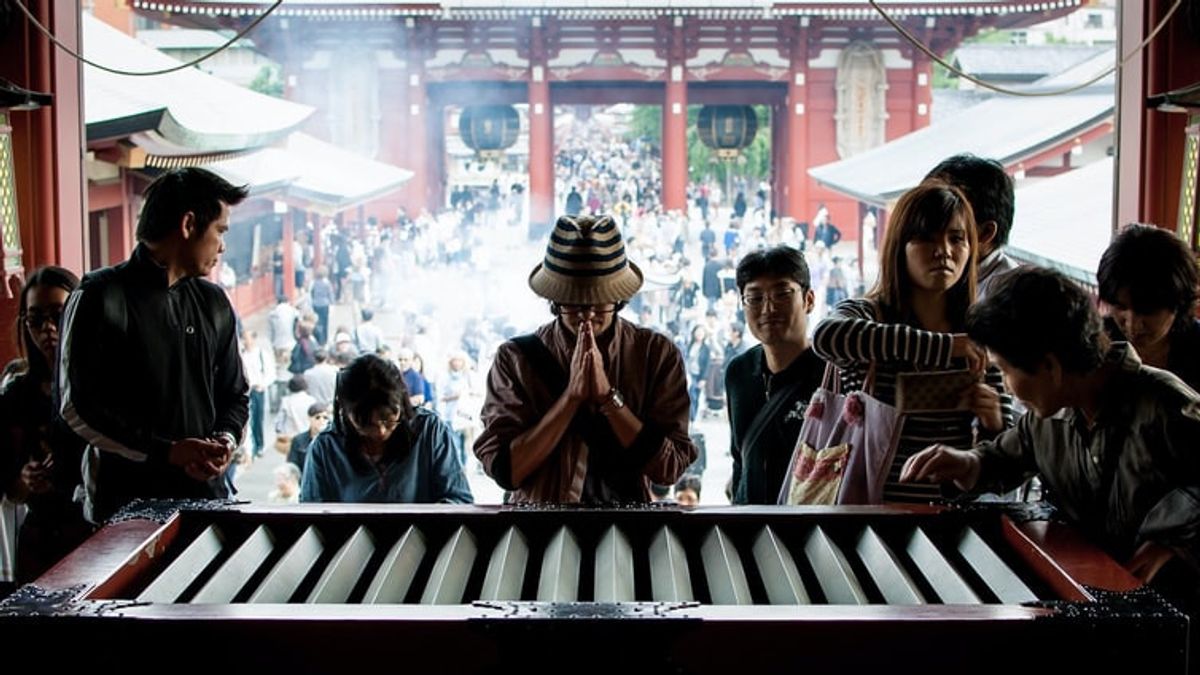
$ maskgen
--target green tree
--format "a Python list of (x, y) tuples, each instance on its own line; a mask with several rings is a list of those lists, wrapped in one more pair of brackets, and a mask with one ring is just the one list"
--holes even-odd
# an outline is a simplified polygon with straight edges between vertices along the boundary
[[(688, 106), (687, 150), (690, 180), (712, 179), (723, 185), (729, 185), (733, 179), (742, 178), (755, 182), (765, 179), (769, 176), (771, 165), (771, 121), (769, 108), (765, 105), (753, 105), (758, 118), (758, 130), (753, 142), (741, 152), (744, 160), (724, 161), (717, 159), (716, 153), (701, 142), (696, 125), (701, 105)], [(627, 138), (648, 138), (661, 146), (662, 126), (662, 106), (642, 105), (634, 109)]]
[(260, 69), (248, 87), (254, 91), (262, 94), (279, 98), (283, 98), (284, 88), (282, 75), (278, 66), (268, 65), (264, 65)]

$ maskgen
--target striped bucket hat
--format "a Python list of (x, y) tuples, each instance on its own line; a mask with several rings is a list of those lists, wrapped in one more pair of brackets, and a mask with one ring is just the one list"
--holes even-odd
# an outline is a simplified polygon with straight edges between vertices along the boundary
[(641, 270), (627, 259), (621, 235), (614, 220), (609, 216), (562, 216), (557, 221), (546, 250), (544, 261), (535, 268), (529, 278), (529, 285), (537, 295), (557, 303), (573, 305), (594, 305), (628, 301), (641, 287), (644, 278)]

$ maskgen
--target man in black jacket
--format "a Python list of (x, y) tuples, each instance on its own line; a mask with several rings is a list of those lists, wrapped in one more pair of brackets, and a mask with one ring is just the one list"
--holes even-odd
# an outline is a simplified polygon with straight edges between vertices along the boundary
[(233, 309), (221, 288), (203, 278), (217, 265), (229, 226), (229, 209), (243, 200), (247, 192), (202, 169), (190, 168), (165, 172), (147, 188), (137, 230), (139, 243), (127, 262), (90, 273), (71, 297), (65, 310), (58, 385), (59, 407), (65, 422), (90, 445), (85, 456), (86, 516), (98, 524), (135, 498), (225, 498), (234, 492), (225, 472), (248, 419), (248, 387), (242, 371)]
[(730, 489), (732, 502), (736, 504), (776, 504), (802, 424), (804, 412), (815, 389), (820, 386), (826, 364), (811, 349), (807, 332), (807, 320), (815, 301), (807, 264), (799, 251), (786, 245), (747, 254), (738, 264), (736, 278), (750, 331), (761, 343), (731, 360), (725, 374), (726, 397), (728, 401), (733, 467)]

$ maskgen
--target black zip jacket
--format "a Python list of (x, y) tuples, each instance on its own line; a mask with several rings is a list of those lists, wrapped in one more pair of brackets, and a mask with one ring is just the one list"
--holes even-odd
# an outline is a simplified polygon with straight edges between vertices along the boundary
[(239, 442), (248, 417), (248, 386), (241, 369), (234, 312), (223, 290), (203, 278), (185, 278), (168, 288), (166, 270), (155, 262), (141, 244), (126, 262), (88, 274), (69, 300), (63, 318), (58, 381), (59, 408), (65, 422), (90, 445), (84, 459), (85, 512), (93, 522), (101, 522), (134, 498), (222, 498), (232, 495), (232, 486), (224, 476), (204, 483), (188, 477), (181, 468), (166, 463), (171, 443), (187, 438), (211, 438), (226, 432)]

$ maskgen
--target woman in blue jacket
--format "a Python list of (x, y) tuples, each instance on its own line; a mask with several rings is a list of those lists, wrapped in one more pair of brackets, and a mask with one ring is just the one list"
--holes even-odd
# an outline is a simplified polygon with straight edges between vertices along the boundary
[(413, 407), (398, 365), (370, 353), (358, 358), (339, 373), (332, 425), (312, 442), (303, 472), (300, 500), (304, 502), (445, 503), (472, 503), (473, 498), (454, 444), (453, 431), (432, 412)]

